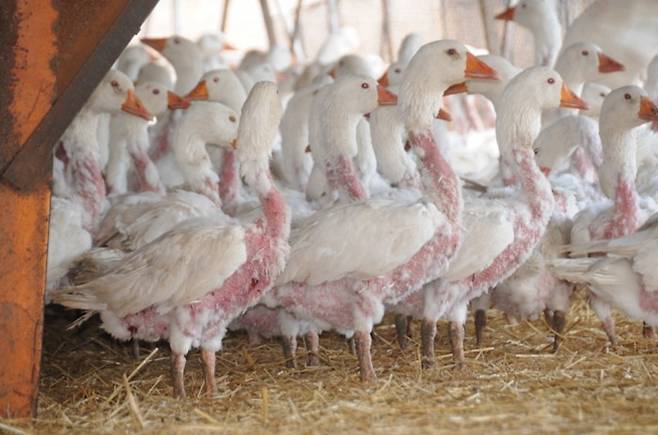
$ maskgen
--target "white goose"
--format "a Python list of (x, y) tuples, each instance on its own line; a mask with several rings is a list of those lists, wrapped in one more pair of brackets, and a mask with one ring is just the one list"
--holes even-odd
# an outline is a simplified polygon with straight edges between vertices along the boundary
[(151, 340), (168, 339), (172, 352), (171, 362), (175, 396), (185, 397), (183, 376), (187, 353), (193, 347), (201, 347), (207, 392), (211, 395), (215, 392), (215, 352), (221, 349), (223, 337), (230, 322), (267, 292), (285, 264), (289, 251), (288, 240), (290, 225), (290, 212), (271, 180), (268, 159), (282, 111), (275, 84), (258, 82), (254, 87), (243, 109), (238, 154), (246, 181), (258, 192), (263, 204), (263, 217), (249, 226), (227, 226), (212, 219), (200, 219), (188, 221), (123, 259), (104, 275), (84, 285), (63, 290), (55, 296), (57, 302), (67, 306), (101, 313), (102, 327), (115, 337), (124, 340), (132, 338)]
[(99, 162), (99, 148), (97, 132), (97, 127), (100, 115), (104, 113), (109, 114), (123, 111), (150, 120), (151, 116), (139, 99), (135, 96), (133, 85), (129, 78), (119, 71), (111, 69), (92, 94), (86, 104), (67, 129), (60, 140), (55, 156), (63, 163), (64, 171), (64, 180), (59, 180), (58, 186), (67, 186), (67, 190), (64, 194), (80, 204), (84, 210), (83, 226), (93, 233), (100, 220), (105, 203), (106, 192), (105, 183), (101, 173), (101, 166)]
[[(161, 182), (157, 169), (148, 154), (150, 143), (148, 131), (149, 122), (143, 119), (126, 114), (119, 113), (112, 116), (110, 123), (110, 154), (106, 171), (106, 180), (108, 191), (114, 194), (122, 194), (128, 192), (128, 182), (129, 178), (135, 179), (131, 191), (150, 191), (164, 194), (164, 186)], [(136, 86), (135, 92), (149, 112), (157, 117), (161, 115), (167, 110), (186, 109), (190, 104), (160, 84), (148, 82)], [(131, 178), (128, 173), (134, 174)], [(132, 161), (128, 161), (128, 155)]]
[(520, 182), (520, 190), (505, 198), (496, 199), (482, 198), (467, 198), (464, 211), (464, 240), (460, 249), (441, 278), (425, 286), (422, 293), (414, 294), (395, 308), (397, 312), (423, 318), (422, 331), (422, 355), (424, 368), (434, 365), (434, 338), (436, 331), (436, 321), (445, 315), (451, 322), (451, 336), (455, 361), (459, 368), (464, 363), (463, 346), (464, 329), (468, 303), (473, 299), (480, 296), (515, 272), (528, 259), (543, 236), (553, 211), (554, 200), (550, 185), (535, 163), (532, 143), (539, 130), (542, 110), (559, 107), (583, 107), (583, 102), (564, 86), (560, 77), (556, 72), (543, 67), (534, 67), (518, 74), (509, 82), (501, 98), (508, 103), (498, 107), (496, 135), (500, 148), (509, 147)]
[[(430, 133), (432, 122), (440, 106), (443, 93), (447, 87), (461, 81), (469, 74), (493, 77), (494, 71), (466, 51), (465, 46), (455, 41), (445, 40), (427, 44), (421, 48), (408, 67), (398, 101), (401, 115), (410, 131), (410, 143), (420, 152), (425, 193), (434, 204), (420, 201), (405, 204), (382, 200), (370, 200), (329, 207), (312, 216), (293, 233), (291, 257), (284, 272), (278, 281), (278, 287), (263, 300), (269, 307), (283, 307), (299, 318), (306, 319), (324, 328), (332, 328), (349, 337), (355, 337), (362, 381), (375, 380), (370, 353), (372, 327), (382, 319), (385, 302), (391, 303), (420, 288), (423, 283), (439, 275), (459, 245), (460, 236), (461, 192), (455, 175), (442, 157)], [(340, 153), (329, 158), (339, 177), (352, 179), (351, 159)], [(437, 68), (437, 59), (444, 59), (441, 70)]]

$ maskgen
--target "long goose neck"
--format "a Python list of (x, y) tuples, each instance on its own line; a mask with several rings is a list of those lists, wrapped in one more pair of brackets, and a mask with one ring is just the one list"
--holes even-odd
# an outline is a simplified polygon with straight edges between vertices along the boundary
[(542, 24), (533, 29), (535, 52), (535, 64), (549, 67), (553, 67), (561, 46), (561, 26), (556, 16), (549, 16)]
[(531, 147), (518, 147), (513, 150), (513, 155), (518, 168), (518, 174), (522, 191), (526, 202), (530, 209), (533, 220), (547, 223), (553, 211), (555, 201), (551, 186), (548, 180), (540, 170), (535, 160), (534, 153)]
[(238, 164), (234, 150), (224, 150), (222, 157), (220, 170), (219, 193), (222, 202), (226, 205), (232, 204), (236, 199), (239, 186), (239, 177)]
[(255, 188), (257, 193), (262, 207), (265, 220), (264, 223), (265, 232), (269, 237), (279, 240), (287, 240), (290, 234), (291, 212), (282, 194), (278, 189), (273, 181), (268, 168), (258, 168), (257, 181)]
[(604, 163), (601, 168), (600, 179), (605, 194), (614, 200), (614, 209), (612, 218), (605, 232), (605, 238), (619, 237), (629, 234), (635, 231), (639, 225), (639, 216), (640, 212), (639, 197), (635, 182), (637, 171), (635, 130), (611, 132), (602, 124), (601, 136), (603, 148)]
[(193, 122), (190, 122), (188, 118), (183, 118), (175, 134), (175, 138), (172, 147), (179, 167), (183, 173), (184, 179), (190, 190), (206, 196), (219, 207), (223, 206), (221, 200), (219, 193), (219, 178), (213, 169), (209, 156), (205, 147), (206, 142), (202, 136), (202, 132), (197, 131)]
[(446, 216), (451, 223), (456, 224), (460, 221), (463, 205), (462, 193), (459, 179), (440, 151), (430, 131), (419, 133), (410, 133), (409, 139), (413, 145), (420, 149), (421, 159), (420, 171), (421, 175), (421, 183), (424, 193)]
[(329, 187), (332, 191), (338, 191), (341, 197), (354, 201), (362, 200), (367, 198), (367, 194), (365, 188), (362, 183), (357, 174), (352, 161), (346, 154), (341, 154), (336, 157), (327, 160), (325, 171), (327, 180)]

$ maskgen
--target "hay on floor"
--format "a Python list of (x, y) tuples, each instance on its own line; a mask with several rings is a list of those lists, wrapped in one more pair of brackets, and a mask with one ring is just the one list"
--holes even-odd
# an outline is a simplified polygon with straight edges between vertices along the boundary
[(407, 352), (399, 351), (391, 321), (377, 327), (372, 356), (379, 379), (375, 386), (363, 386), (358, 379), (356, 358), (350, 353), (343, 338), (331, 333), (321, 336), (321, 367), (304, 369), (304, 346), (298, 351), (300, 370), (285, 369), (280, 346), (275, 340), (254, 348), (248, 346), (245, 334), (230, 334), (217, 361), (218, 396), (210, 399), (203, 396), (203, 375), (198, 352), (189, 354), (186, 372), (187, 400), (172, 400), (169, 373), (169, 351), (165, 344), (143, 346), (139, 360), (132, 357), (131, 346), (115, 342), (92, 325), (80, 332), (64, 332), (66, 320), (47, 317), (38, 420), (30, 421), (0, 421), (0, 432), (81, 433), (112, 433), (131, 432), (166, 433), (359, 432), (364, 431), (400, 433), (472, 431), (482, 433), (497, 431), (635, 431), (658, 430), (658, 353), (655, 340), (641, 337), (641, 325), (617, 316), (620, 342), (614, 350), (607, 351), (605, 334), (599, 329), (597, 319), (580, 298), (569, 315), (565, 341), (557, 355), (550, 352), (551, 341), (544, 320), (508, 326), (499, 313), (490, 312), (484, 347), (476, 350), (472, 324), (467, 325), (466, 354), (468, 368), (459, 372), (453, 369), (445, 325), (440, 325), (437, 341), (437, 368), (422, 372), (418, 347), (418, 325), (414, 325), (414, 338)]

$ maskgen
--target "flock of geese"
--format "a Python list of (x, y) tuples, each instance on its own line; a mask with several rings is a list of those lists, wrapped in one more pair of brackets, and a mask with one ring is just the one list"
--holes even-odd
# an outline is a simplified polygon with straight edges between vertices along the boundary
[[(470, 308), (474, 312), (478, 344), (482, 339), (487, 309), (496, 308), (512, 319), (533, 319), (544, 314), (559, 347), (575, 285), (581, 283), (612, 344), (616, 341), (612, 307), (649, 326), (658, 325), (658, 221), (657, 130), (658, 58), (654, 58), (658, 9), (652, 1), (618, 2), (599, 0), (575, 20), (563, 40), (555, 6), (551, 0), (523, 0), (497, 17), (526, 26), (534, 36), (537, 65), (523, 70), (497, 55), (474, 56), (464, 44), (450, 39), (424, 43), (417, 33), (405, 37), (396, 60), (379, 80), (371, 58), (356, 54), (348, 31), (330, 34), (316, 61), (303, 65), (292, 62), (287, 50), (249, 51), (236, 68), (226, 67), (221, 52), (229, 48), (223, 35), (206, 35), (196, 42), (177, 35), (127, 47), (55, 147), (48, 273), (47, 301), (84, 311), (76, 325), (99, 313), (101, 327), (116, 339), (170, 343), (174, 396), (185, 397), (184, 374), (187, 353), (195, 347), (201, 350), (207, 393), (215, 393), (215, 357), (228, 330), (247, 330), (251, 344), (263, 338), (280, 337), (288, 364), (294, 367), (298, 336), (306, 338), (309, 365), (319, 364), (319, 336), (324, 331), (334, 331), (351, 340), (363, 382), (377, 379), (371, 358), (371, 332), (388, 311), (394, 315), (400, 348), (408, 347), (409, 322), (421, 321), (422, 367), (432, 367), (437, 320), (449, 320), (455, 365), (464, 365), (464, 326)], [(464, 92), (488, 98), (495, 112), (495, 137), (500, 153), (500, 173), (486, 186), (459, 178), (442, 140), (454, 107), (462, 117), (493, 117), (491, 109), (464, 98)]]

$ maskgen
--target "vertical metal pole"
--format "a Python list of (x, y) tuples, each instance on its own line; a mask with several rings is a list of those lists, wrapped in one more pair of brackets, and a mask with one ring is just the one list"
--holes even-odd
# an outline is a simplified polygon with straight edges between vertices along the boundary
[(227, 21), (228, 17), (229, 7), (231, 0), (224, 0), (224, 4), (223, 11), (221, 19), (220, 31), (223, 33), (226, 33)]
[(277, 43), (276, 33), (275, 32), (274, 25), (269, 7), (268, 0), (259, 0), (267, 33), (270, 48), (274, 47)]
[(337, 31), (340, 27), (340, 23), (338, 7), (336, 0), (326, 0), (327, 11), (328, 29), (329, 33), (333, 33)]
[(383, 58), (388, 60), (389, 62), (393, 62), (393, 46), (391, 33), (390, 4), (390, 0), (382, 0), (381, 4), (382, 6), (382, 26), (380, 48), (380, 54)]

